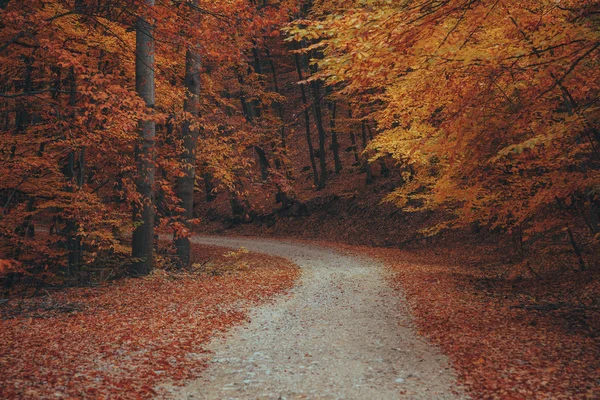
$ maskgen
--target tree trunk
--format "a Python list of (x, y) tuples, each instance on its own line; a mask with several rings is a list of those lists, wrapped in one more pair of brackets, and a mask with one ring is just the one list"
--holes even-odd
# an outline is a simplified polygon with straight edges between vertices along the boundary
[(350, 132), (350, 136), (352, 147), (352, 151), (355, 159), (355, 163), (356, 165), (360, 165), (360, 159), (358, 151), (358, 147), (355, 134), (354, 133), (352, 121), (353, 116), (352, 114), (352, 110), (349, 105), (348, 115), (350, 126), (349, 125)]
[[(312, 90), (313, 100), (313, 111), (319, 135), (319, 157), (321, 172), (318, 186), (317, 187), (318, 190), (325, 188), (328, 174), (326, 163), (326, 132), (324, 128), (322, 114), (320, 92), (320, 80), (313, 80), (310, 85)], [(310, 67), (308, 63), (309, 62), (307, 54), (306, 64), (306, 68), (313, 74), (317, 72), (317, 67), (315, 66)]]
[(339, 155), (339, 145), (336, 130), (336, 116), (337, 106), (336, 101), (329, 102), (330, 120), (331, 144), (331, 149), (333, 153), (334, 158), (335, 172), (337, 175), (342, 169), (342, 164)]
[(259, 146), (254, 146), (255, 150), (258, 156), (261, 170), (261, 177), (263, 181), (267, 180), (269, 176), (269, 173), (270, 165), (265, 152), (263, 148)]
[(214, 191), (215, 188), (213, 182), (213, 177), (212, 173), (208, 172), (203, 173), (203, 178), (205, 185), (205, 192), (206, 200), (207, 202), (211, 202), (215, 200), (216, 198)]
[[(153, 270), (154, 211), (155, 147), (155, 122), (152, 120), (140, 121), (140, 142), (136, 149), (137, 173), (136, 186), (141, 199), (134, 207), (134, 220), (137, 225), (133, 233), (132, 244), (132, 257), (134, 258), (133, 273), (139, 275), (147, 275)], [(152, 24), (143, 16), (139, 16), (136, 26), (136, 90), (149, 109), (153, 108), (155, 103), (154, 54), (154, 34)], [(150, 8), (154, 6), (154, 0), (145, 0), (146, 5)]]
[[(286, 177), (291, 178), (292, 176), (292, 171), (290, 166), (287, 161), (287, 150), (285, 128), (283, 107), (279, 101), (275, 101), (273, 105), (278, 117), (281, 121), (280, 136), (280, 144), (283, 157), (282, 156), (280, 162), (276, 155), (275, 160), (277, 164), (281, 164), (284, 166), (286, 173)], [(270, 52), (267, 47), (266, 52), (267, 58), (271, 69), (274, 89), (277, 94), (280, 94), (276, 68), (273, 58), (271, 56)]]
[[(259, 118), (259, 105), (254, 102), (249, 103), (246, 99), (244, 90), (242, 89), (240, 93), (240, 101), (242, 106), (242, 110), (246, 121), (250, 122), (254, 121), (255, 118)], [(269, 176), (270, 165), (266, 156), (266, 153), (262, 147), (255, 145), (254, 148), (257, 154), (259, 159), (259, 163), (261, 170), (261, 177), (263, 181), (267, 180)], [(238, 73), (238, 80), (241, 86), (245, 83), (242, 75)], [(258, 61), (259, 60), (255, 60), (258, 66), (258, 70), (260, 70), (260, 65)]]
[(317, 81), (312, 81), (311, 85), (313, 97), (313, 111), (317, 125), (319, 136), (319, 158), (321, 171), (318, 186), (317, 185), (318, 190), (325, 188), (327, 179), (326, 152), (326, 133), (323, 125), (320, 98), (320, 83)]
[(580, 267), (580, 271), (584, 271), (586, 270), (586, 266), (580, 249), (570, 228), (570, 227), (567, 226), (567, 232), (570, 243), (578, 260), (578, 262)]
[(589, 218), (592, 226), (592, 230), (596, 235), (600, 230), (600, 202), (597, 194), (588, 194), (587, 196), (590, 203)]
[[(311, 165), (313, 173), (313, 182), (315, 187), (317, 187), (319, 183), (319, 176), (315, 159), (314, 149), (311, 137), (310, 120), (307, 96), (306, 95), (305, 84), (299, 85), (301, 92), (302, 103), (304, 107), (304, 114), (306, 134), (306, 138), (308, 146)], [(295, 63), (299, 81), (303, 81), (303, 77), (299, 54), (295, 53), (294, 55)]]
[[(260, 118), (262, 114), (262, 105), (259, 99), (253, 99), (250, 103), (252, 119)], [(259, 54), (258, 49), (255, 44), (252, 49), (252, 53), (254, 58), (254, 71), (260, 76), (264, 75), (263, 74)]]
[[(181, 201), (181, 205), (184, 210), (181, 215), (183, 222), (187, 229), (191, 230), (191, 225), (189, 221), (193, 218), (194, 192), (196, 173), (196, 149), (199, 132), (197, 126), (197, 121), (185, 121), (182, 126), (183, 151), (180, 157), (184, 165), (184, 176), (178, 178), (176, 185), (176, 195)], [(188, 49), (186, 56), (185, 86), (187, 90), (187, 97), (184, 102), (184, 111), (188, 113), (196, 120), (199, 114), (200, 82), (200, 77), (201, 59), (196, 49)], [(175, 242), (180, 267), (188, 267), (190, 262), (190, 242), (188, 237), (176, 237)], [(197, 7), (197, 0), (192, 3)]]
[(367, 131), (366, 122), (364, 119), (362, 122), (362, 142), (363, 152), (362, 156), (363, 160), (363, 165), (366, 175), (366, 183), (370, 185), (373, 181), (372, 174), (366, 150), (367, 144)]
[[(66, 231), (66, 245), (68, 253), (68, 274), (80, 269), (83, 258), (81, 241), (81, 237), (77, 234), (78, 228), (78, 222), (73, 218), (69, 218), (67, 222)], [(85, 148), (79, 150), (78, 165), (78, 169), (76, 165), (76, 150), (71, 150), (68, 155), (67, 168), (67, 177), (69, 181), (68, 191), (74, 191), (76, 185), (79, 190), (83, 186), (85, 154)], [(72, 109), (71, 115), (72, 119), (76, 117), (75, 108), (77, 104), (77, 84), (75, 72), (71, 67), (70, 76), (70, 84), (69, 105)], [(76, 6), (80, 7), (80, 2), (76, 2)]]
[[(15, 231), (19, 236), (28, 237), (33, 237), (35, 234), (35, 226), (32, 220), (32, 212), (34, 212), (36, 196), (31, 192), (27, 202), (26, 210), (28, 214), (20, 225), (16, 227)], [(22, 135), (26, 130), (29, 124), (35, 122), (25, 105), (21, 104), (17, 111), (15, 118), (15, 130), (17, 135)], [(25, 74), (23, 82), (23, 89), (24, 93), (31, 93), (34, 89), (32, 76), (33, 72), (33, 58), (23, 56), (23, 60), (25, 64)], [(17, 259), (21, 256), (23, 242), (20, 240), (16, 247), (13, 258)], [(42, 157), (44, 152), (45, 142), (41, 142), (38, 149), (37, 156)], [(14, 158), (16, 154), (16, 145), (11, 146), (10, 159)]]

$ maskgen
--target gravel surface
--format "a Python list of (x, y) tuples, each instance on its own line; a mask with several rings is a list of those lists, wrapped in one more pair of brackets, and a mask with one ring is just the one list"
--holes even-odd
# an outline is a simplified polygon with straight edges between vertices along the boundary
[(386, 285), (384, 265), (372, 259), (343, 254), (331, 249), (303, 243), (294, 243), (263, 239), (196, 237), (192, 242), (234, 248), (244, 247), (248, 250), (288, 258), (302, 268), (301, 282), (287, 295), (280, 296), (273, 303), (251, 310), (251, 323), (232, 329), (226, 336), (213, 340), (209, 348), (214, 354), (207, 370), (201, 378), (182, 387), (169, 388), (170, 397), (180, 399), (450, 399), (465, 398), (445, 357), (438, 350), (418, 336), (403, 296)]

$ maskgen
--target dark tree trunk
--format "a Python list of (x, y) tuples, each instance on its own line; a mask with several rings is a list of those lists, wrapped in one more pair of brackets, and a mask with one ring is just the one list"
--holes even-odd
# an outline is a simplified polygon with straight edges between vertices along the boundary
[[(292, 172), (290, 167), (286, 161), (287, 154), (287, 150), (285, 128), (284, 115), (283, 108), (280, 102), (276, 101), (273, 105), (278, 117), (281, 121), (280, 136), (280, 141), (281, 151), (283, 156), (280, 161), (278, 157), (275, 158), (277, 168), (279, 163), (285, 167), (286, 175), (289, 179), (292, 175)], [(277, 94), (280, 94), (276, 68), (273, 58), (271, 56), (270, 51), (266, 48), (266, 54), (268, 59), (272, 74), (274, 89)]]
[(367, 128), (365, 119), (362, 122), (362, 142), (363, 154), (362, 154), (364, 170), (366, 174), (366, 183), (370, 185), (373, 181), (372, 174), (366, 150), (367, 144)]
[(338, 139), (336, 131), (336, 116), (337, 106), (336, 101), (329, 102), (330, 119), (331, 145), (331, 149), (333, 153), (334, 158), (335, 172), (337, 175), (342, 169), (342, 164), (339, 155), (339, 146)]
[(360, 159), (358, 151), (358, 146), (354, 132), (354, 124), (352, 124), (352, 119), (353, 117), (351, 108), (349, 108), (348, 113), (349, 122), (350, 136), (352, 146), (352, 150), (354, 157), (356, 165), (360, 165)]
[[(21, 225), (17, 226), (16, 231), (17, 235), (31, 238), (35, 236), (35, 226), (32, 220), (33, 218), (31, 213), (35, 210), (35, 204), (36, 196), (31, 195), (28, 200), (26, 208), (26, 211), (28, 214)], [(14, 252), (14, 256), (11, 258), (17, 259), (21, 256), (22, 252), (22, 242), (19, 242)], [(37, 154), (38, 157), (42, 157), (44, 152), (45, 147), (45, 143), (43, 141), (39, 146)]]
[[(256, 113), (260, 110), (254, 102), (248, 103), (243, 88), (240, 93), (240, 100), (242, 108), (243, 113), (246, 121), (251, 122), (256, 118), (260, 116)], [(257, 154), (259, 159), (259, 163), (261, 170), (261, 177), (263, 181), (267, 180), (269, 176), (270, 165), (266, 156), (266, 154), (263, 148), (255, 144), (254, 148)], [(238, 73), (238, 80), (241, 86), (245, 83), (242, 75)]]
[[(30, 123), (34, 122), (25, 104), (21, 104), (16, 113), (15, 128), (15, 132), (18, 136), (26, 132), (27, 127)], [(29, 57), (22, 57), (25, 64), (25, 73), (23, 83), (23, 89), (24, 93), (29, 93), (33, 91), (33, 60)], [(15, 231), (19, 236), (32, 237), (35, 235), (35, 227), (30, 214), (25, 217), (23, 222), (16, 227)], [(31, 213), (34, 211), (36, 197), (32, 193), (28, 199), (26, 209), (27, 213)], [(19, 242), (15, 249), (13, 258), (17, 259), (21, 256), (23, 243)], [(45, 143), (41, 142), (37, 153), (38, 157), (42, 157), (44, 151)], [(16, 145), (11, 146), (10, 160), (14, 158), (16, 154)]]
[[(78, 230), (78, 222), (74, 219), (69, 217), (65, 231), (68, 263), (67, 275), (69, 275), (74, 271), (79, 271), (83, 260), (81, 237), (77, 234)], [(85, 148), (81, 148), (77, 157), (77, 150), (71, 150), (68, 155), (67, 165), (68, 191), (75, 191), (75, 185), (79, 191), (83, 187), (84, 179)], [(69, 78), (70, 82), (69, 106), (72, 108), (71, 117), (76, 118), (75, 108), (77, 104), (77, 84), (75, 72), (72, 67)], [(76, 6), (80, 7), (80, 2), (76, 2)]]
[(577, 257), (580, 268), (580, 271), (584, 271), (586, 270), (586, 266), (580, 249), (577, 243), (570, 227), (567, 227), (567, 231), (569, 240), (574, 252)]
[[(187, 229), (192, 230), (190, 221), (193, 217), (194, 203), (194, 192), (196, 173), (196, 149), (199, 132), (197, 126), (197, 121), (185, 121), (182, 125), (182, 135), (183, 147), (181, 156), (181, 160), (184, 165), (184, 176), (178, 178), (175, 190), (177, 196), (181, 201), (181, 205), (183, 209), (181, 217)], [(185, 85), (187, 92), (187, 97), (184, 102), (184, 111), (188, 113), (196, 120), (199, 115), (199, 104), (201, 84), (200, 77), (201, 59), (196, 49), (188, 49), (186, 56), (186, 62)], [(175, 242), (180, 267), (188, 267), (190, 263), (190, 241), (188, 237), (176, 237)], [(193, 5), (197, 6), (197, 0), (194, 0)]]
[(258, 156), (261, 170), (261, 177), (263, 181), (267, 180), (269, 176), (269, 173), (270, 165), (265, 152), (260, 146), (255, 146), (255, 150)]
[(215, 188), (213, 182), (213, 176), (210, 172), (206, 172), (203, 174), (203, 178), (205, 186), (205, 194), (206, 200), (207, 202), (211, 202), (215, 200), (216, 198), (214, 191)]
[[(318, 190), (325, 188), (328, 175), (326, 163), (326, 132), (324, 128), (323, 122), (320, 93), (321, 85), (320, 80), (315, 80), (311, 82), (311, 86), (313, 98), (313, 110), (319, 136), (319, 157), (321, 172), (319, 181)], [(317, 72), (317, 66), (310, 66), (309, 63), (308, 55), (307, 53), (306, 63), (306, 67), (312, 75)]]
[[(140, 143), (136, 149), (137, 173), (136, 187), (141, 199), (134, 207), (134, 220), (137, 225), (133, 233), (132, 244), (132, 257), (134, 258), (133, 273), (139, 275), (147, 275), (153, 270), (154, 211), (154, 204), (155, 200), (154, 191), (155, 169), (154, 161), (155, 155), (155, 122), (150, 120), (140, 122)], [(136, 24), (136, 90), (149, 109), (153, 108), (155, 103), (154, 44), (154, 34), (152, 25), (144, 16), (140, 16)], [(150, 8), (154, 6), (154, 0), (145, 0), (145, 4)]]
[[(261, 110), (261, 102), (257, 99), (253, 99), (250, 103), (252, 119), (260, 118), (262, 113)], [(252, 48), (252, 52), (254, 60), (254, 71), (259, 75), (263, 75), (259, 54), (258, 49), (256, 45)]]
[[(306, 137), (309, 153), (310, 160), (313, 173), (313, 182), (315, 187), (317, 187), (319, 183), (319, 176), (315, 159), (314, 149), (311, 136), (310, 120), (309, 111), (308, 100), (306, 95), (305, 84), (299, 85), (301, 92), (302, 103), (304, 107), (304, 117), (305, 121)], [(295, 63), (299, 81), (303, 81), (303, 76), (299, 53), (294, 54)]]
[(311, 85), (313, 97), (313, 111), (315, 118), (319, 135), (319, 150), (320, 174), (319, 183), (317, 187), (320, 190), (325, 188), (327, 179), (326, 152), (326, 133), (323, 125), (320, 94), (320, 83), (317, 81), (312, 81)]

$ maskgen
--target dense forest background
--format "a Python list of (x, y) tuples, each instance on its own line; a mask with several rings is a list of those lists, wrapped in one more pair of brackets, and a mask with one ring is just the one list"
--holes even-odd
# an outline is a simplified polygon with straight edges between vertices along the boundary
[(189, 265), (189, 234), (195, 230), (212, 231), (236, 227), (235, 232), (300, 235), (386, 245), (430, 244), (432, 240), (477, 238), (510, 250), (513, 268), (531, 276), (558, 270), (584, 270), (597, 263), (600, 205), (600, 137), (598, 125), (598, 4), (593, 1), (404, 1), (308, 2), (286, 1), (37, 1), (17, 2), (1, 1), (1, 127), (0, 242), (3, 274), (24, 274), (40, 279), (87, 280), (107, 269), (146, 274), (154, 268), (158, 233), (175, 234), (172, 249), (160, 255), (161, 264), (173, 260), (183, 267)]

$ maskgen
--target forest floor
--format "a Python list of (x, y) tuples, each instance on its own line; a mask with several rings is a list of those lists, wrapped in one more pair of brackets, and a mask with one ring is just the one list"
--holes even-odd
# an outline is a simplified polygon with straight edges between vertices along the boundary
[(510, 272), (515, 267), (501, 263), (491, 264), (489, 260), (497, 260), (495, 248), (462, 247), (406, 250), (348, 246), (342, 244), (343, 248), (369, 255), (383, 261), (392, 272), (390, 285), (404, 292), (420, 333), (439, 347), (450, 359), (462, 383), (472, 397), (484, 399), (597, 399), (600, 392), (600, 310), (597, 305), (600, 283), (597, 269), (580, 272), (571, 270), (543, 277), (528, 278)]
[(273, 295), (283, 293), (292, 287), (300, 271), (295, 265), (281, 258), (219, 248), (193, 245), (193, 260), (198, 272), (188, 273), (160, 270), (145, 278), (125, 278), (94, 287), (48, 288), (36, 297), (14, 296), (0, 306), (0, 399), (80, 398), (123, 398), (132, 399), (156, 397), (155, 387), (162, 382), (174, 382), (192, 379), (200, 375), (207, 365), (206, 344), (214, 335), (246, 320), (249, 308), (270, 300)]
[[(0, 339), (0, 398), (132, 398), (153, 397), (188, 398), (366, 398), (434, 398), (531, 399), (566, 398), (594, 399), (600, 391), (600, 314), (595, 303), (600, 286), (596, 268), (584, 272), (568, 271), (559, 276), (533, 279), (505, 271), (515, 271), (498, 260), (494, 250), (475, 246), (399, 249), (366, 247), (316, 241), (194, 236), (194, 262), (201, 273), (185, 274), (161, 271), (142, 279), (123, 279), (99, 287), (52, 290), (33, 299), (14, 299), (0, 306), (3, 333)], [(224, 249), (215, 245), (237, 249), (242, 246), (255, 253)]]

